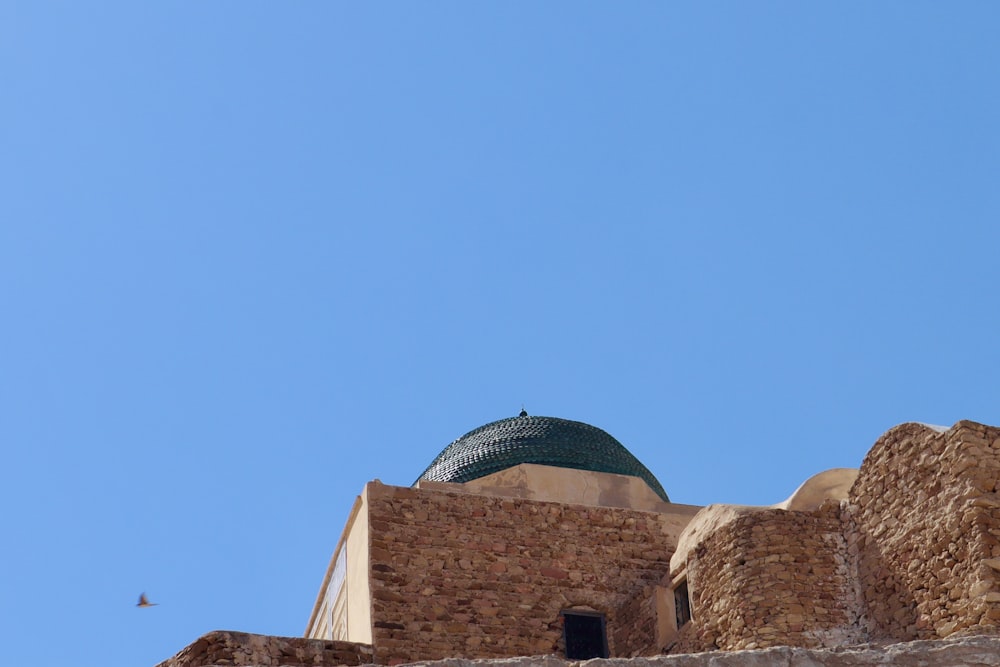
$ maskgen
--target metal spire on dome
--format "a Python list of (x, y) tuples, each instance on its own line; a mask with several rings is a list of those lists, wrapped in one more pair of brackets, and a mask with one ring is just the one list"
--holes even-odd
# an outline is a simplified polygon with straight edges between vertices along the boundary
[(524, 407), (522, 403), (522, 408), (518, 416), (520, 417), (524, 417), (528, 416), (528, 414)]

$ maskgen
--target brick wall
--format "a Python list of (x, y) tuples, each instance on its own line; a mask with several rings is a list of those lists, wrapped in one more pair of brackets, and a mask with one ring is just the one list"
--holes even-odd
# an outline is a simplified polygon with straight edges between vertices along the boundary
[(857, 619), (858, 608), (853, 591), (853, 579), (837, 503), (830, 503), (813, 512), (766, 510), (741, 515), (710, 534), (688, 555), (686, 574), (691, 595), (692, 621), (685, 627), (670, 653), (750, 649), (784, 645), (818, 648), (858, 643)]
[(868, 612), (868, 629), (873, 639), (928, 639), (960, 633), (997, 632), (1000, 618), (1000, 429), (965, 421), (942, 433), (920, 424), (904, 424), (886, 432), (868, 454), (851, 494), (849, 539), (859, 561), (860, 582)]
[(527, 500), (394, 487), (373, 483), (367, 488), (371, 531), (370, 568), (373, 617), (373, 642), (376, 662), (385, 664), (450, 657), (480, 658), (559, 653), (563, 652), (561, 611), (571, 608), (587, 608), (606, 614), (611, 656), (629, 655), (633, 644), (654, 644), (649, 624), (623, 632), (619, 610), (668, 572), (672, 546), (663, 514), (616, 508), (588, 507)]

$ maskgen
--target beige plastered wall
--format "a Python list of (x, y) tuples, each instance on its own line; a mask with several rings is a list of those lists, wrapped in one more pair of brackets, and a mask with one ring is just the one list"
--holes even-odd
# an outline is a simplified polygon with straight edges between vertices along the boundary
[(678, 508), (694, 507), (665, 502), (639, 477), (534, 464), (520, 464), (502, 471), (460, 484), (421, 481), (417, 484), (418, 488), (451, 492), (465, 492), (479, 495), (512, 497), (532, 500), (599, 507), (615, 507), (676, 514)]
[[(368, 644), (372, 642), (371, 613), (371, 596), (369, 582), (369, 547), (370, 535), (368, 489), (367, 484), (361, 495), (356, 499), (343, 533), (331, 559), (305, 633), (306, 638), (337, 640)], [(343, 568), (343, 584), (338, 583), (338, 560)]]

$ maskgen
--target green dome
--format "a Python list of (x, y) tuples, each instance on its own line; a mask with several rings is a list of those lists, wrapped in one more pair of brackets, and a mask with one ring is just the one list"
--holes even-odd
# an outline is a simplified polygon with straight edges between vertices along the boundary
[(492, 422), (473, 430), (452, 442), (440, 453), (417, 480), (463, 483), (524, 463), (528, 463), (632, 476), (642, 478), (652, 490), (665, 501), (669, 501), (667, 494), (652, 473), (616, 439), (599, 428), (580, 422), (551, 417), (529, 416), (523, 412), (521, 416)]

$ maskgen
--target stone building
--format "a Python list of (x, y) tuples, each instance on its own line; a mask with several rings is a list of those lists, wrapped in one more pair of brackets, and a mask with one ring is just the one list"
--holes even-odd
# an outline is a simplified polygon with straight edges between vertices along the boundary
[(357, 500), (334, 554), (305, 636), (372, 644), (376, 661), (387, 663), (463, 655), (486, 657), (564, 653), (575, 656), (574, 641), (588, 644), (587, 656), (631, 653), (634, 645), (656, 645), (655, 628), (642, 615), (646, 612), (642, 590), (660, 585), (669, 572), (669, 561), (682, 531), (700, 508), (672, 503), (656, 478), (619, 442), (602, 430), (578, 421), (523, 415), (482, 426), (449, 444), (409, 489), (370, 482)]
[[(705, 508), (672, 503), (655, 476), (611, 435), (586, 423), (523, 414), (485, 425), (450, 443), (410, 488), (369, 482), (356, 501), (326, 573), (303, 639), (254, 639), (270, 655), (303, 654), (303, 664), (395, 664), (457, 657), (490, 658), (554, 654), (573, 659), (745, 650), (784, 646), (818, 649), (974, 635), (1000, 635), (1000, 429), (962, 420), (949, 429), (910, 423), (891, 428), (873, 446), (859, 469), (835, 469), (812, 476), (786, 501), (770, 507), (711, 505)], [(201, 639), (165, 665), (208, 664), (190, 656), (239, 652), (240, 639), (216, 634)]]

